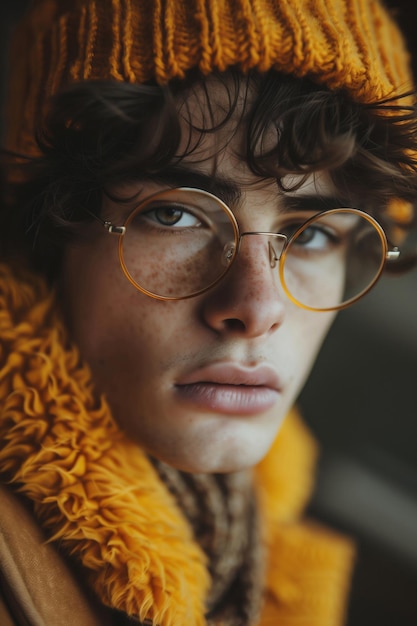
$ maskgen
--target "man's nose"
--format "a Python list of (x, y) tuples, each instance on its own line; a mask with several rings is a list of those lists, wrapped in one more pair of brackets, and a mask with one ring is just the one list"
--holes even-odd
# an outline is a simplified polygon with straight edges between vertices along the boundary
[(255, 233), (247, 232), (242, 235), (238, 252), (230, 270), (219, 284), (204, 296), (203, 314), (207, 324), (218, 332), (231, 332), (249, 337), (266, 335), (277, 329), (283, 323), (286, 302), (286, 298), (280, 287), (277, 264), (283, 247), (283, 242), (277, 237), (268, 233)]

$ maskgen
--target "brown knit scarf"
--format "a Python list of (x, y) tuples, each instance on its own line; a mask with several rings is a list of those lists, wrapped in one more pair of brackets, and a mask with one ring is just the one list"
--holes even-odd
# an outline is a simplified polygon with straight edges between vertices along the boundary
[(186, 516), (194, 530), (196, 540), (209, 558), (209, 570), (212, 582), (207, 601), (207, 620), (209, 625), (222, 624), (222, 626), (244, 626), (255, 623), (260, 613), (263, 582), (263, 552), (261, 544), (258, 510), (252, 483), (252, 473), (247, 471), (229, 474), (191, 474), (178, 471), (159, 461), (153, 460), (154, 465), (163, 481), (168, 487)]

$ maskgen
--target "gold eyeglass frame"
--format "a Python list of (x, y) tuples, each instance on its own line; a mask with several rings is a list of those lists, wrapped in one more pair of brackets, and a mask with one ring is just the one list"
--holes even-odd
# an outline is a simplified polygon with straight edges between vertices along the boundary
[[(142, 201), (130, 212), (123, 225), (116, 225), (109, 221), (98, 218), (109, 234), (114, 234), (119, 237), (118, 246), (119, 261), (124, 275), (137, 290), (148, 296), (161, 301), (171, 301), (185, 300), (205, 293), (217, 285), (230, 270), (238, 254), (244, 236), (258, 235), (283, 240), (283, 246), (278, 256), (269, 239), (268, 244), (268, 249), (271, 268), (275, 267), (278, 261), (278, 272), (281, 284), (285, 294), (291, 302), (302, 309), (317, 312), (339, 311), (345, 309), (368, 293), (375, 285), (379, 279), (388, 260), (395, 260), (399, 258), (400, 252), (398, 248), (389, 249), (387, 238), (382, 226), (372, 216), (361, 210), (354, 208), (334, 208), (317, 213), (308, 219), (289, 237), (281, 233), (258, 231), (249, 231), (241, 232), (235, 216), (230, 208), (218, 197), (204, 190), (190, 187), (179, 187), (169, 189), (153, 194)], [(171, 195), (173, 191), (190, 192), (215, 201), (224, 210), (232, 225), (234, 234), (233, 249), (233, 255), (229, 263), (221, 274), (209, 285), (199, 290), (184, 296), (162, 296), (146, 289), (137, 283), (131, 275), (125, 263), (123, 248), (123, 240), (129, 225), (137, 214), (149, 202)], [(357, 295), (337, 306), (325, 308), (314, 308), (299, 302), (288, 290), (284, 276), (285, 261), (293, 240), (312, 223), (324, 214), (329, 215), (344, 213), (356, 214), (368, 221), (376, 230), (380, 238), (382, 245), (381, 263), (372, 282)]]

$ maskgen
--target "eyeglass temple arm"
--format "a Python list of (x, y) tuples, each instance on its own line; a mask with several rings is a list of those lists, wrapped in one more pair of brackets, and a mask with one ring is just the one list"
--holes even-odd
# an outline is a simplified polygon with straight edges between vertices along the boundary
[(400, 255), (400, 251), (398, 247), (394, 247), (392, 250), (388, 250), (387, 254), (386, 255), (386, 260), (390, 260), (390, 261), (398, 259)]
[(98, 215), (89, 210), (90, 209), (85, 208), (85, 211), (97, 221), (101, 223), (102, 225), (109, 233), (119, 235), (124, 235), (126, 230), (126, 226), (117, 226), (113, 224), (109, 220), (104, 220)]
[(104, 227), (109, 233), (119, 235), (124, 235), (126, 230), (126, 226), (117, 226), (108, 221), (103, 221), (102, 223)]

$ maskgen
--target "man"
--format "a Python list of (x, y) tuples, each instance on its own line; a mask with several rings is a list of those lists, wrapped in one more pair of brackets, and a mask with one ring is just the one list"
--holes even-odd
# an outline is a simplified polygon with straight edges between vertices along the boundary
[[(3, 492), (10, 513), (4, 517), (4, 612), (15, 620), (68, 623), (76, 597), (75, 622), (121, 624), (131, 619), (160, 626), (198, 624), (343, 624), (344, 600), (351, 560), (349, 542), (297, 519), (307, 496), (315, 447), (294, 413), (276, 437), (305, 380), (336, 312), (359, 299), (376, 283), (383, 269), (400, 264), (403, 233), (412, 226), (415, 194), (415, 116), (405, 49), (394, 23), (378, 3), (365, 1), (352, 10), (342, 1), (332, 4), (248, 2), (160, 3), (42, 0), (35, 2), (17, 33), (9, 101), (7, 185), (3, 225), (5, 253), (2, 271), (3, 347), (0, 469), (5, 480), (22, 493), (37, 522), (22, 512), (16, 496)], [(60, 582), (46, 595), (41, 581), (27, 581), (27, 554), (40, 558), (39, 576), (48, 569)], [(16, 516), (24, 515), (28, 544), (22, 556), (14, 530)], [(56, 544), (45, 553), (39, 528)], [(70, 571), (76, 567), (79, 589)]]

